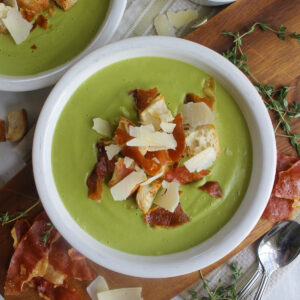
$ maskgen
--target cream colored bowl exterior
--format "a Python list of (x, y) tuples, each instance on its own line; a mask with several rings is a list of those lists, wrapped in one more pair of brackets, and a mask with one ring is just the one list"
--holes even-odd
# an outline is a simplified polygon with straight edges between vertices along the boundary
[[(34, 175), (37, 188), (44, 207), (53, 223), (69, 243), (90, 259), (105, 267), (124, 274), (142, 277), (168, 277), (180, 275), (201, 269), (217, 261), (236, 247), (247, 236), (257, 223), (267, 203), (273, 184), (276, 162), (276, 148), (273, 128), (267, 111), (261, 98), (254, 87), (242, 72), (226, 59), (212, 50), (195, 43), (181, 39), (165, 37), (142, 37), (129, 39), (109, 45), (95, 51), (71, 68), (56, 85), (49, 96), (42, 110), (37, 126), (34, 139), (33, 156)], [(238, 210), (227, 224), (217, 233), (209, 239), (199, 245), (182, 252), (160, 256), (145, 256), (133, 255), (110, 248), (102, 244), (86, 233), (72, 218), (64, 206), (57, 191), (52, 173), (51, 158), (52, 139), (56, 124), (62, 110), (70, 97), (82, 83), (97, 71), (116, 62), (126, 59), (145, 56), (173, 58), (193, 65), (210, 74), (230, 92), (242, 111), (249, 127), (253, 146), (253, 168), (248, 190)]]
[(102, 46), (109, 42), (119, 25), (123, 16), (126, 6), (128, 0), (110, 0), (110, 4), (107, 15), (98, 33), (94, 39), (86, 49), (81, 53), (69, 62), (56, 68), (40, 73), (34, 75), (26, 76), (8, 76), (0, 75), (0, 90), (7, 91), (12, 91), (16, 92), (23, 91), (29, 91), (38, 89), (50, 86), (56, 83), (67, 70), (69, 68), (93, 50), (95, 49), (95, 44), (97, 41), (97, 47)]

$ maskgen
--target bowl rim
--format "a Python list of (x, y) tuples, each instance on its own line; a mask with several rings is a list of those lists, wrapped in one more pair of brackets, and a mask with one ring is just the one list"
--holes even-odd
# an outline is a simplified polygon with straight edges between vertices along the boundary
[(127, 0), (110, 0), (108, 9), (105, 18), (93, 40), (84, 48), (84, 50), (71, 60), (55, 68), (31, 75), (23, 76), (16, 76), (0, 75), (0, 90), (5, 91), (18, 92), (27, 91), (31, 91), (47, 87), (55, 84), (66, 71), (69, 68), (88, 54), (97, 48), (103, 46), (108, 43), (116, 31), (122, 19), (127, 4)]
[[(268, 112), (260, 96), (252, 84), (242, 72), (224, 57), (210, 49), (193, 42), (176, 38), (151, 36), (132, 38), (117, 42), (101, 48), (90, 54), (70, 69), (63, 77), (54, 88), (46, 101), (39, 118), (35, 133), (33, 147), (33, 170), (37, 189), (44, 207), (50, 218), (55, 226), (69, 243), (91, 260), (107, 268), (117, 272), (133, 276), (149, 278), (160, 278), (183, 275), (203, 268), (219, 260), (241, 243), (255, 226), (264, 210), (272, 190), (276, 166), (276, 146), (273, 128)], [(228, 90), (242, 110), (250, 131), (252, 143), (253, 161), (252, 172), (248, 190), (238, 210), (221, 230), (201, 244), (184, 251), (160, 256), (145, 256), (129, 254), (108, 247), (100, 243), (84, 232), (70, 216), (64, 207), (56, 189), (52, 173), (51, 160), (51, 149), (53, 133), (61, 110), (72, 94), (83, 81), (98, 70), (104, 67), (103, 63), (112, 64), (111, 60), (120, 61), (124, 59), (138, 56), (153, 56), (174, 58), (181, 61), (198, 63), (202, 65), (201, 69), (210, 74)], [(206, 68), (211, 68), (209, 73)], [(213, 246), (217, 243), (218, 247)]]

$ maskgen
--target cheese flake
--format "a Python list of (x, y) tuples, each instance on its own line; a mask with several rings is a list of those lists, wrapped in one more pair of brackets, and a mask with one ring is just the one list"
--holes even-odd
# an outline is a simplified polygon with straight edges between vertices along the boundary
[(10, 9), (9, 10), (6, 17), (7, 18), (3, 18), (2, 21), (6, 27), (16, 44), (19, 44), (26, 40), (30, 33), (31, 28), (32, 29), (33, 25), (23, 18), (21, 14), (18, 10), (18, 9), (14, 7)]
[(135, 171), (131, 173), (110, 189), (112, 196), (115, 201), (119, 201), (126, 200), (137, 185), (147, 180), (147, 177), (144, 171), (140, 169), (141, 170)]
[(165, 36), (175, 36), (174, 28), (173, 27), (166, 15), (158, 15), (154, 20), (154, 26), (158, 35)]
[(115, 289), (101, 292), (97, 294), (98, 298), (98, 300), (143, 300), (142, 295), (141, 297), (142, 292), (142, 288), (122, 288), (120, 289)]
[(104, 136), (111, 137), (112, 131), (111, 126), (109, 122), (100, 118), (94, 118), (93, 121), (93, 125), (92, 129), (93, 129), (100, 134)]
[(212, 166), (213, 162), (216, 160), (217, 154), (214, 148), (210, 147), (202, 151), (188, 160), (184, 162), (184, 166), (188, 169), (188, 171), (192, 173), (195, 172), (200, 172), (201, 170), (205, 170)]
[(121, 151), (121, 147), (119, 145), (111, 144), (112, 145), (105, 146), (105, 150), (108, 158), (110, 160)]
[(174, 182), (169, 182), (163, 181), (162, 185), (164, 189), (160, 195), (155, 200), (155, 204), (171, 212), (174, 212), (179, 203), (179, 185), (177, 182), (173, 181)]
[(214, 117), (212, 112), (210, 108), (204, 103), (197, 103), (189, 102), (191, 103), (184, 104), (181, 106), (181, 110), (183, 117), (183, 123), (191, 125), (192, 127), (196, 127), (200, 125), (204, 125), (213, 123), (214, 119)]
[(109, 290), (107, 283), (104, 277), (100, 276), (98, 276), (87, 288), (87, 292), (91, 298), (92, 300), (96, 300), (98, 299), (97, 294), (101, 292), (103, 292)]
[(158, 174), (147, 179), (145, 182), (141, 183), (141, 186), (143, 186), (147, 185), (151, 183), (162, 176), (163, 176), (164, 172), (162, 172)]
[(132, 164), (133, 162), (134, 164), (134, 160), (126, 156), (124, 157), (124, 161), (123, 161), (125, 166), (127, 167), (125, 168), (130, 168)]
[(188, 9), (190, 10), (186, 10), (175, 12), (168, 12), (167, 15), (170, 22), (176, 29), (179, 29), (185, 25), (186, 25), (198, 18), (198, 14), (197, 10), (196, 10)]
[(165, 132), (168, 133), (172, 133), (174, 130), (176, 126), (177, 125), (173, 123), (161, 122), (160, 125), (161, 129)]

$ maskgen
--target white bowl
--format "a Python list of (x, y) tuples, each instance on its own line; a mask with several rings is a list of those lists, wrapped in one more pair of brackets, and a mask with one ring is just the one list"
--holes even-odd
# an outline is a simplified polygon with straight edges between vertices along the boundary
[(80, 54), (70, 61), (64, 64), (53, 69), (48, 70), (44, 72), (32, 75), (26, 76), (8, 76), (0, 75), (0, 90), (9, 91), (13, 91), (17, 92), (22, 91), (29, 91), (38, 89), (49, 86), (55, 84), (66, 71), (67, 69), (85, 56), (93, 50), (95, 49), (95, 45), (97, 42), (97, 47), (102, 46), (109, 42), (119, 25), (123, 16), (126, 6), (128, 0), (110, 0), (109, 8), (104, 21), (99, 29), (97, 34), (93, 40)]
[[(201, 269), (215, 262), (230, 252), (247, 236), (257, 223), (268, 201), (272, 188), (275, 174), (276, 158), (276, 148), (273, 128), (267, 111), (261, 98), (254, 87), (244, 74), (225, 58), (213, 51), (196, 43), (177, 38), (163, 37), (139, 37), (125, 40), (106, 46), (93, 52), (69, 70), (58, 83), (52, 91), (45, 104), (40, 115), (35, 133), (33, 149), (33, 163), (36, 186), (44, 207), (53, 223), (69, 243), (90, 259), (103, 266), (118, 272), (134, 276), (145, 277), (168, 277), (180, 275)], [(238, 210), (226, 225), (216, 234), (201, 244), (185, 251), (173, 254), (160, 256), (145, 256), (133, 255), (110, 248), (100, 243), (85, 232), (72, 218), (64, 206), (57, 191), (52, 173), (51, 160), (51, 148), (54, 131), (61, 112), (70, 97), (83, 82), (93, 74), (104, 67), (125, 59), (144, 56), (173, 58), (193, 65), (210, 74), (230, 92), (242, 111), (247, 122), (253, 143), (253, 168), (249, 185), (247, 192)]]
[(217, 6), (222, 5), (229, 4), (236, 1), (237, 0), (190, 0), (193, 2), (197, 4), (200, 4), (206, 6)]

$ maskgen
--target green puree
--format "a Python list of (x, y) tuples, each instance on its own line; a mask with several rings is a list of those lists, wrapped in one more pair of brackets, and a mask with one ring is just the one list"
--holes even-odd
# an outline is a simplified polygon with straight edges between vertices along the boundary
[(191, 92), (201, 95), (203, 80), (209, 76), (194, 66), (174, 60), (162, 58), (142, 58), (121, 61), (108, 67), (95, 74), (82, 84), (70, 99), (59, 118), (53, 139), (52, 154), (52, 163), (53, 173), (58, 191), (65, 206), (76, 222), (87, 232), (101, 242), (111, 247), (130, 253), (144, 255), (160, 255), (182, 251), (203, 242), (214, 234), (229, 221), (239, 206), (247, 189), (251, 172), (252, 159), (251, 142), (247, 126), (240, 110), (230, 95), (220, 84), (216, 84), (217, 100), (215, 114), (215, 121), (222, 151), (211, 169), (211, 173), (205, 180), (219, 181), (223, 191), (223, 198), (216, 199), (198, 189), (200, 182), (182, 186), (181, 202), (184, 210), (192, 220), (187, 224), (170, 229), (148, 227), (143, 220), (141, 211), (137, 207), (134, 199), (122, 201), (114, 201), (107, 186), (105, 184), (101, 204), (88, 199), (88, 190), (85, 182), (96, 161), (95, 145), (99, 136), (92, 128), (92, 118), (100, 117), (114, 123), (126, 110), (130, 111), (130, 119), (137, 121), (132, 98), (128, 95), (128, 91), (136, 88), (147, 89), (155, 87), (165, 96), (168, 105), (175, 116), (179, 105), (183, 103), (185, 94)]
[[(45, 30), (37, 26), (23, 43), (17, 46), (9, 34), (0, 34), (0, 74), (5, 75), (17, 76), (32, 75), (57, 67), (71, 60), (84, 50), (93, 39), (97, 33), (106, 15), (109, 3), (109, 0), (79, 0), (69, 11), (65, 12), (58, 8), (55, 11), (55, 15), (48, 20), (48, 29)], [(36, 50), (31, 49), (32, 45), (36, 45)]]

